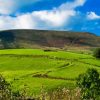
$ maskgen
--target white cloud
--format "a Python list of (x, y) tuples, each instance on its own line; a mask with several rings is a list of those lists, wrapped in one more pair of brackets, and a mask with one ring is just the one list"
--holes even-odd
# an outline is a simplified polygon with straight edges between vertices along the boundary
[[(52, 28), (56, 28), (66, 25), (64, 24), (68, 25), (66, 24), (70, 23), (71, 17), (77, 16), (76, 15), (77, 12), (75, 10), (76, 7), (83, 6), (85, 2), (85, 0), (76, 0), (73, 2), (67, 2), (63, 4), (61, 4), (58, 8), (54, 8), (51, 10), (34, 11), (31, 13), (26, 13), (22, 15), (17, 15), (16, 17), (12, 17), (8, 15), (4, 15), (6, 16), (2, 15), (0, 17), (0, 29), (14, 29), (12, 28), (17, 29), (15, 28), (19, 29), (24, 28), (30, 29), (37, 28), (45, 28), (45, 27), (49, 29)], [(7, 8), (5, 11), (5, 14), (9, 12), (10, 6), (9, 7), (7, 6), (9, 8), (7, 12)], [(2, 1), (4, 0), (0, 0)], [(18, 0), (14, 0), (16, 1)], [(3, 10), (2, 11), (3, 13)]]
[(59, 8), (64, 10), (69, 9), (73, 9), (80, 6), (83, 6), (86, 1), (87, 0), (74, 0), (74, 2), (67, 2), (61, 5)]
[(1, 30), (12, 29), (31, 29), (35, 28), (36, 24), (37, 23), (33, 20), (35, 20), (30, 14), (26, 14), (24, 15), (19, 16), (15, 17), (5, 16), (0, 16), (0, 28)]
[(0, 14), (7, 14), (7, 15), (11, 14), (15, 12), (21, 7), (26, 6), (24, 5), (29, 5), (39, 1), (42, 1), (40, 0), (0, 0)]
[(64, 25), (64, 24), (68, 24), (70, 20), (71, 17), (76, 15), (76, 13), (75, 8), (80, 6), (84, 6), (82, 5), (84, 4), (86, 0), (76, 0), (73, 2), (67, 2), (61, 5), (57, 8), (52, 9), (54, 10), (48, 11), (50, 10), (39, 11), (35, 11), (32, 13), (33, 15), (34, 16), (45, 22), (47, 25), (53, 25), (54, 27), (58, 27)]
[(87, 15), (87, 19), (91, 20), (100, 19), (100, 16), (98, 15), (94, 12), (88, 12)]
[(24, 14), (26, 15), (22, 15), (15, 18), (14, 24), (14, 28), (16, 28), (21, 29), (19, 28), (24, 29), (30, 29), (35, 28), (36, 24), (34, 17), (30, 14)]
[(64, 11), (61, 11), (57, 10), (55, 11), (37, 11), (32, 13), (33, 17), (34, 16), (45, 23), (46, 24), (50, 26), (58, 27), (63, 25), (70, 20), (67, 20), (72, 16), (76, 15), (75, 14), (75, 11), (71, 10), (66, 11), (68, 10)]
[(13, 8), (12, 5), (15, 5), (14, 1), (13, 3), (12, 0), (0, 0), (0, 14), (9, 14), (15, 10), (14, 6)]
[(12, 17), (8, 16), (0, 16), (0, 29), (9, 29), (13, 27), (13, 23), (14, 19)]

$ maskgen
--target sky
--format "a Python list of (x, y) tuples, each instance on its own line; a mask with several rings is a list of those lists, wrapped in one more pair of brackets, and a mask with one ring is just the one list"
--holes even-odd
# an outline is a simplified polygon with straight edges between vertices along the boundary
[(49, 30), (56, 30), (73, 31), (88, 32), (93, 33), (100, 36), (100, 0), (0, 0), (0, 30), (19, 29), (30, 29)]

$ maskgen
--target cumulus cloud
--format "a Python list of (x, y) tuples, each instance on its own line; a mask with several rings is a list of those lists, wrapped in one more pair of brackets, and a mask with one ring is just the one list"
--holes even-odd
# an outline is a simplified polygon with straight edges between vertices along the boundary
[(0, 29), (9, 29), (13, 27), (14, 25), (14, 21), (15, 19), (9, 16), (0, 16)]
[[(42, 0), (0, 0), (0, 14), (7, 14), (7, 15), (11, 14), (15, 12), (21, 7), (32, 4), (36, 2), (40, 1)], [(21, 2), (23, 3), (20, 3)]]
[(55, 11), (37, 11), (32, 13), (32, 15), (36, 17), (37, 18), (42, 21), (49, 26), (51, 26), (51, 25), (55, 27), (58, 27), (63, 25), (70, 20), (67, 20), (72, 16), (76, 15), (75, 14), (75, 11), (74, 10), (62, 11), (57, 10)]
[(84, 6), (83, 5), (85, 2), (85, 0), (76, 0), (73, 2), (67, 2), (63, 4), (62, 4), (57, 8), (52, 9), (51, 11), (47, 10), (41, 11), (36, 11), (32, 13), (32, 14), (38, 18), (43, 21), (48, 25), (53, 25), (54, 27), (58, 27), (64, 25), (64, 24), (68, 24), (70, 20), (70, 18), (76, 15), (76, 13), (75, 8), (80, 6)]
[(16, 28), (21, 29), (19, 28), (24, 29), (30, 29), (35, 28), (36, 24), (34, 17), (30, 14), (24, 14), (26, 15), (22, 15), (15, 18), (14, 23), (14, 28)]
[(98, 15), (94, 12), (88, 12), (87, 15), (87, 19), (92, 20), (100, 19), (100, 16)]
[(31, 29), (35, 28), (36, 25), (35, 20), (30, 14), (24, 14), (26, 15), (21, 15), (16, 17), (4, 16), (0, 16), (0, 28), (1, 30), (12, 29)]
[[(77, 16), (76, 15), (77, 12), (75, 10), (76, 7), (83, 6), (85, 2), (85, 0), (75, 0), (72, 2), (67, 2), (60, 5), (59, 7), (51, 9), (52, 10), (50, 10), (34, 11), (30, 13), (26, 13), (21, 15), (17, 15), (16, 17), (12, 17), (8, 15), (1, 15), (0, 18), (0, 29), (10, 29), (14, 28), (14, 29), (18, 28), (16, 29), (23, 28), (31, 29), (36, 28), (41, 28), (48, 27), (48, 29), (52, 28), (56, 28), (66, 25), (64, 24), (68, 25), (66, 24), (70, 23), (71, 17)], [(9, 8), (7, 12), (7, 8), (5, 11), (5, 13), (8, 13), (10, 8), (10, 6), (6, 6)], [(4, 0), (0, 0), (2, 1)], [(14, 0), (16, 1), (18, 0)]]

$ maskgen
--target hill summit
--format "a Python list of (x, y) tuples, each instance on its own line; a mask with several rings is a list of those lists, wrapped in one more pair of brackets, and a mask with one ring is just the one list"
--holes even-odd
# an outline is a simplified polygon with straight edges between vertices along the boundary
[(85, 47), (83, 46), (96, 47), (100, 47), (100, 37), (97, 36), (93, 34), (86, 32), (79, 32), (63, 31), (56, 31), (40, 30), (32, 30), (24, 29), (26, 30), (21, 29), (19, 30), (12, 30), (0, 31), (0, 49), (18, 48), (34, 48), (34, 46), (45, 47), (58, 47), (58, 48), (66, 46), (73, 46), (77, 47), (80, 46)]

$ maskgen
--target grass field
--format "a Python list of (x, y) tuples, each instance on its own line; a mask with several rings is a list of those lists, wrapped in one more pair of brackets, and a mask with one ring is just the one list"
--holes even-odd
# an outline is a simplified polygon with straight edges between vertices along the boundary
[(37, 94), (41, 92), (41, 90), (42, 86), (45, 90), (45, 91), (49, 91), (53, 89), (55, 89), (59, 87), (62, 88), (62, 87), (73, 88), (75, 87), (75, 81), (79, 74), (83, 73), (89, 68), (94, 68), (98, 70), (99, 73), (100, 71), (100, 60), (95, 59), (91, 54), (87, 54), (75, 53), (68, 51), (46, 51), (39, 49), (11, 49), (7, 50), (0, 50), (0, 72), (12, 86), (13, 91), (20, 91), (26, 88), (27, 93), (31, 95), (32, 93)]

